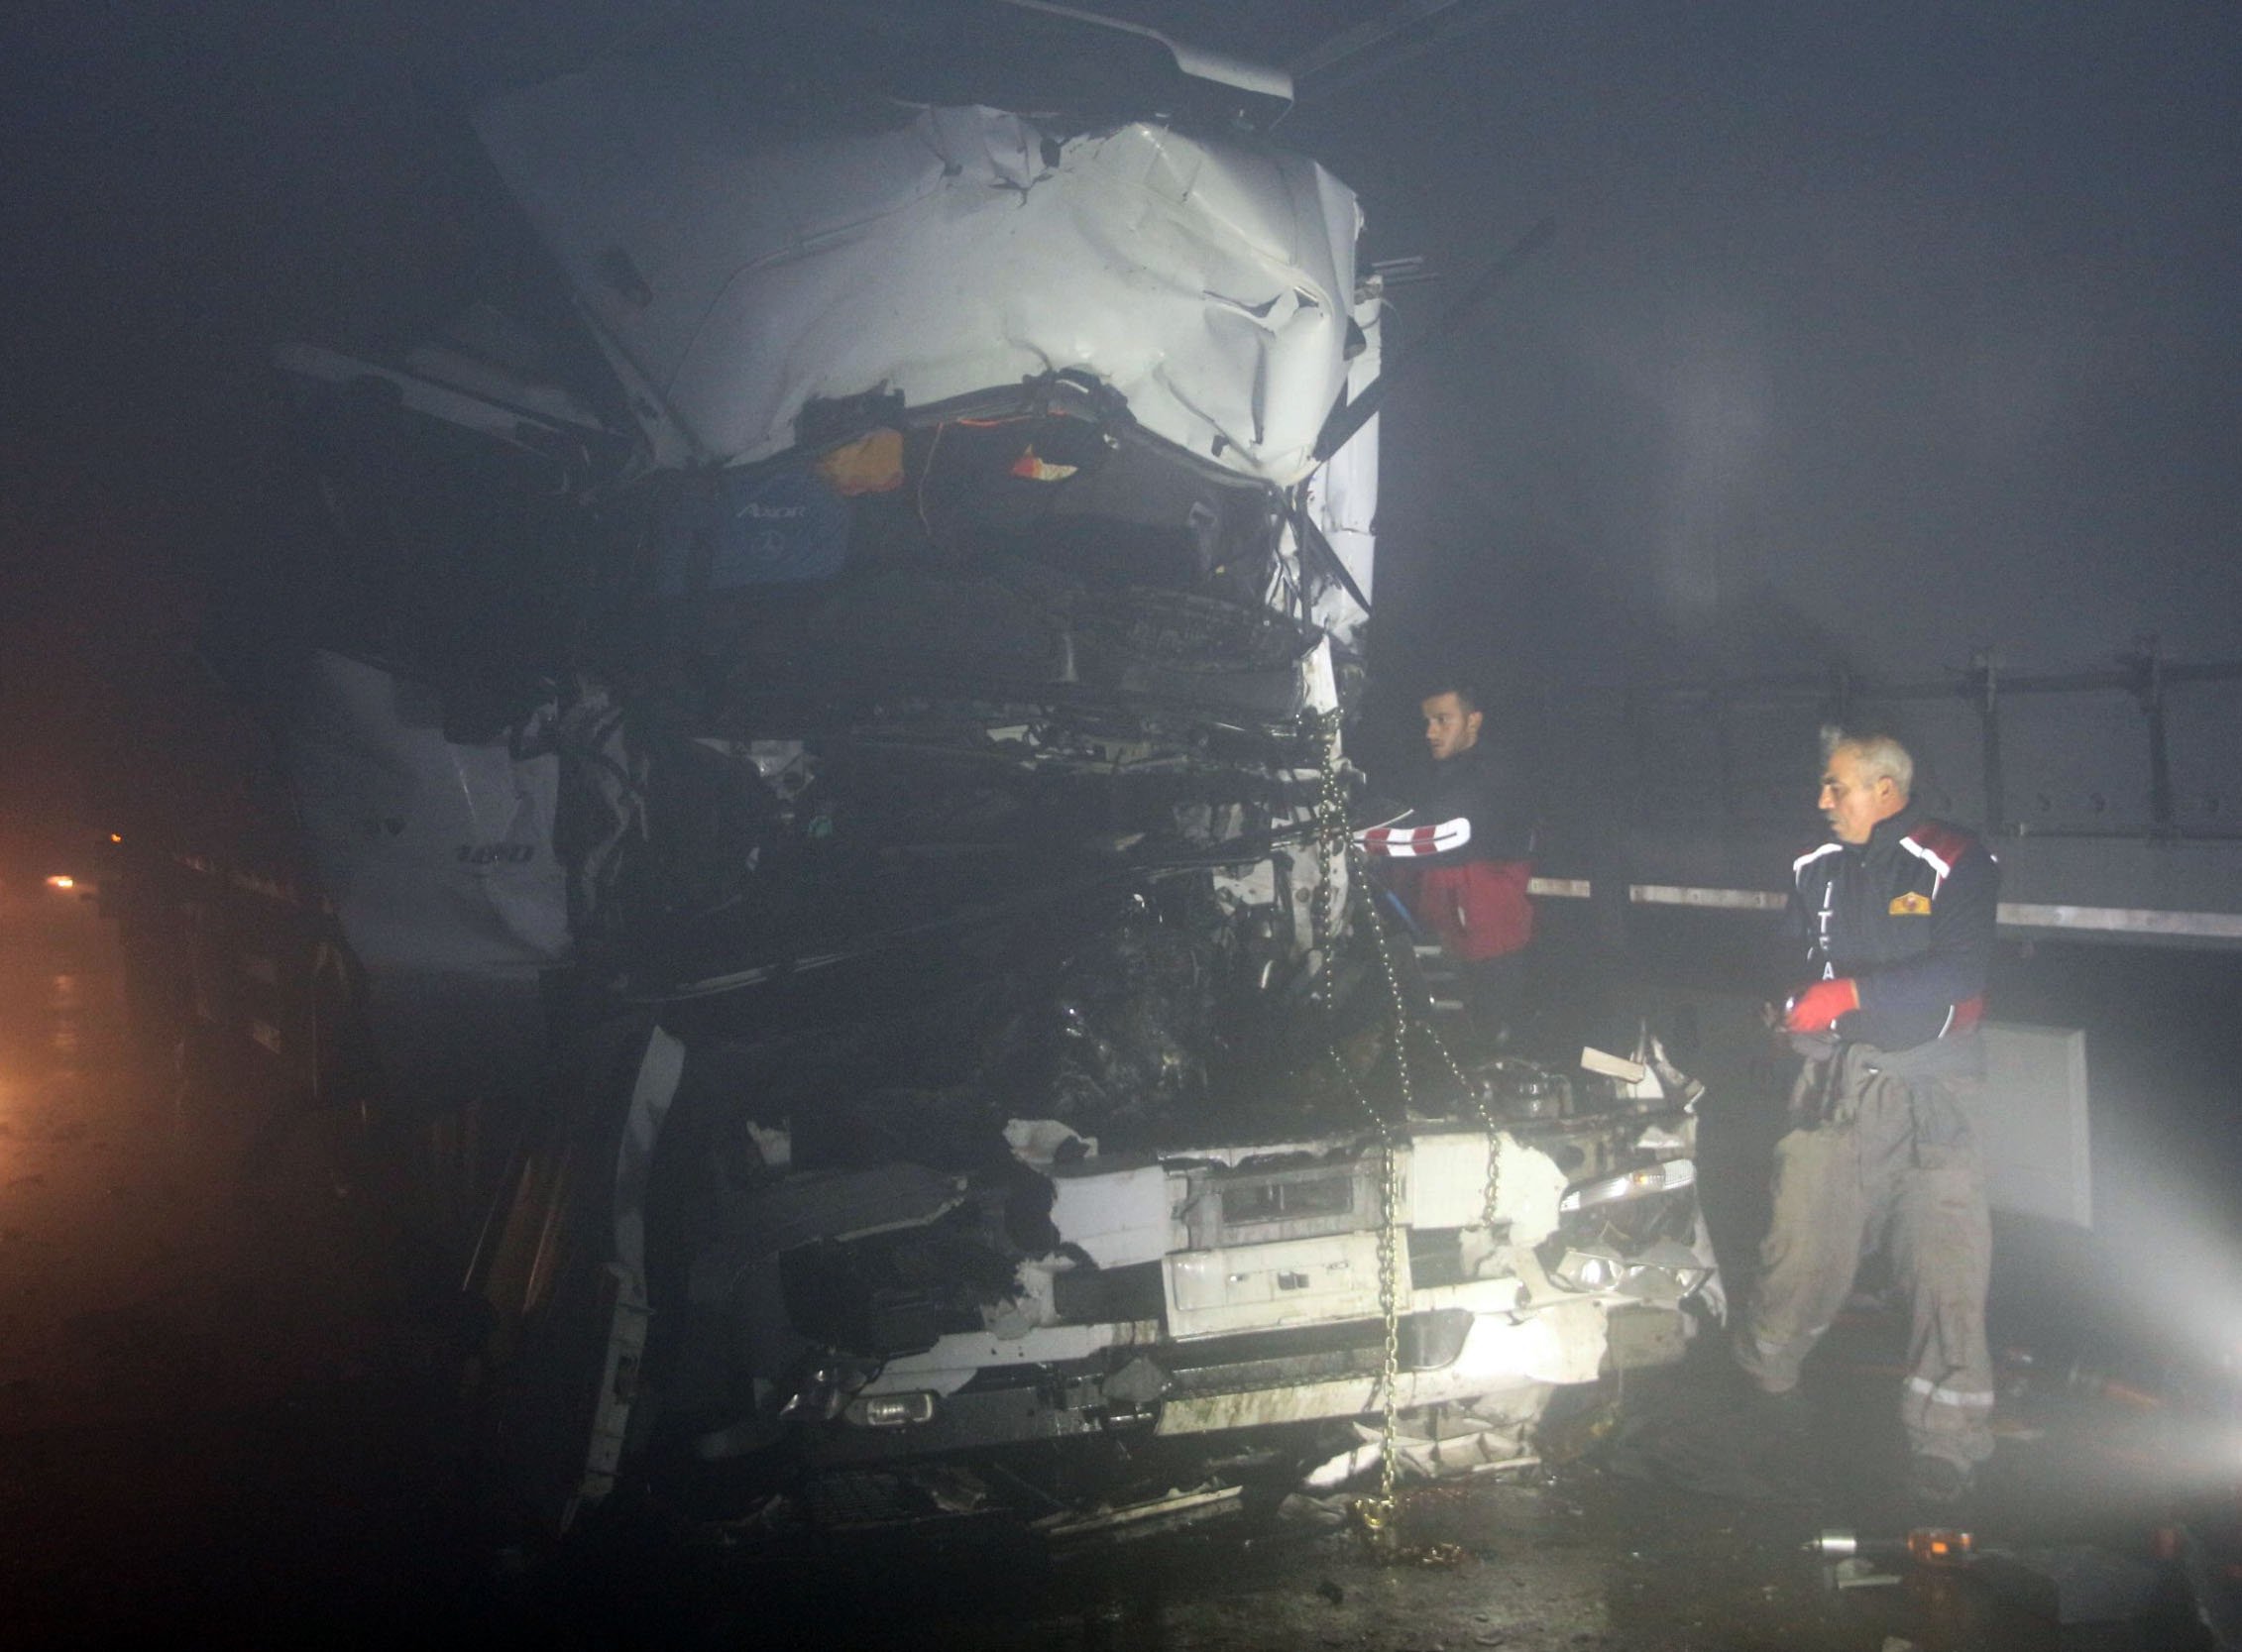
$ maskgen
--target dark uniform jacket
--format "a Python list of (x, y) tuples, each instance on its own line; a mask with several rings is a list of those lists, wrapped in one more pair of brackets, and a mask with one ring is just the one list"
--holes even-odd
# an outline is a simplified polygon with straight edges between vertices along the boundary
[(1528, 895), (1535, 823), (1533, 805), (1517, 775), (1481, 743), (1435, 764), (1410, 820), (1425, 827), (1461, 818), (1470, 821), (1470, 838), (1456, 849), (1401, 865), (1396, 881), (1407, 886), (1412, 911), (1439, 938), (1450, 957), (1477, 961), (1523, 949), (1532, 936), (1532, 910)]
[(1786, 984), (1850, 977), (1856, 983), (1861, 1007), (1838, 1022), (1842, 1037), (1897, 1052), (1972, 1030), (1983, 1018), (1986, 981), (1993, 949), (1999, 875), (1995, 859), (1973, 833), (1911, 809), (1876, 825), (1864, 846), (1831, 841), (1797, 859), (1786, 917), (1793, 969)]

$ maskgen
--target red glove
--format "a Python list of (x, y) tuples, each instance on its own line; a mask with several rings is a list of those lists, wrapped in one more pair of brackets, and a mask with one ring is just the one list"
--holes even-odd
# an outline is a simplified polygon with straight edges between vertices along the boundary
[(1792, 1000), (1784, 1021), (1786, 1031), (1802, 1034), (1821, 1034), (1830, 1032), (1841, 1017), (1860, 1008), (1860, 1001), (1856, 982), (1850, 977), (1815, 982), (1798, 993)]

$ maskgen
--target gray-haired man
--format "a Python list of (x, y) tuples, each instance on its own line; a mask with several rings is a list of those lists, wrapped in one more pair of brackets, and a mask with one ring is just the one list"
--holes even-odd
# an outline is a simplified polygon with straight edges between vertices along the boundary
[(1911, 1306), (1910, 1345), (1902, 1402), (1916, 1495), (1932, 1503), (1958, 1500), (1992, 1448), (1988, 1422), (1994, 1394), (1984, 1324), (1990, 1242), (1982, 1173), (1962, 1101), (1983, 1075), (1978, 1028), (1994, 938), (1999, 867), (1973, 834), (1922, 815), (1911, 802), (1913, 760), (1895, 739), (1827, 730), (1820, 804), (1834, 838), (1797, 859), (1787, 917), (1791, 997), (1782, 1023), (1805, 1061), (1791, 1098), (1791, 1130), (1777, 1143), (1774, 1206), (1757, 1291), (1738, 1337), (1738, 1364), (1763, 1393), (1780, 1397), (1796, 1388), (1802, 1362), (1845, 1303), (1863, 1254), (1882, 1240)]

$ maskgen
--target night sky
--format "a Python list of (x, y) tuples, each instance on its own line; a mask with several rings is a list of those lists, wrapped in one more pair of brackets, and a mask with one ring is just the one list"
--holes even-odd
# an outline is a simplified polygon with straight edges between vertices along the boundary
[[(1492, 662), (1499, 674), (1612, 681), (1635, 671), (1824, 664), (1921, 671), (1992, 645), (2021, 668), (2095, 663), (2152, 631), (2182, 657), (2242, 655), (2242, 5), (2216, 0), (2023, 5), (1458, 0), (1416, 35), (1306, 82), (1281, 139), (1326, 162), (1364, 197), (1373, 256), (1427, 255), (1445, 282), (1399, 293), (1396, 343), (1537, 216), (1555, 214), (1560, 237), (1390, 405), (1377, 646), (1397, 678), (1436, 652)], [(264, 355), (279, 337), (399, 348), (478, 290), (519, 278), (521, 234), (489, 195), (458, 111), (479, 87), (551, 66), (666, 12), (642, 5), (214, 4), (13, 8), (0, 41), (6, 413), (0, 431), (0, 760), (16, 825), (68, 804), (67, 771), (103, 718), (122, 716), (115, 662), (188, 621), (198, 574), (245, 530), (273, 412)], [(1150, 1), (1107, 9), (1259, 57), (1290, 61), (1348, 24), (1389, 11), (1383, 0)]]

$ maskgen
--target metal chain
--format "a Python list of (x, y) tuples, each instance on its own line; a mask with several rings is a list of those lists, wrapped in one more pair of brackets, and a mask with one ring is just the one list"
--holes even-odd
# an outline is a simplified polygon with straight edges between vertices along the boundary
[(1469, 1079), (1435, 1027), (1427, 1019), (1418, 1024), (1455, 1079), (1460, 1091), (1468, 1100), (1484, 1126), (1488, 1153), (1483, 1197), (1483, 1222), (1489, 1231), (1490, 1245), (1497, 1225), (1497, 1213), (1500, 1191), (1500, 1125), (1491, 1108), (1486, 1087)]
[[(1497, 1210), (1500, 1192), (1500, 1125), (1490, 1106), (1485, 1089), (1466, 1074), (1447, 1044), (1429, 1020), (1420, 1018), (1414, 1025), (1426, 1037), (1454, 1080), (1460, 1094), (1468, 1101), (1486, 1130), (1487, 1161), (1483, 1195), (1483, 1221), (1492, 1239), (1497, 1223)], [(1383, 927), (1375, 925), (1395, 1006), (1398, 1044), (1406, 1037), (1408, 1024)], [(1401, 1075), (1405, 1103), (1408, 1097), (1408, 1076), (1404, 1054)]]
[(1470, 1093), (1485, 1130), (1487, 1157), (1483, 1198), (1483, 1221), (1488, 1231), (1488, 1243), (1492, 1251), (1495, 1243), (1500, 1195), (1500, 1166), (1501, 1135), (1497, 1121), (1484, 1095), (1476, 1087)]
[[(1382, 1207), (1377, 1243), (1380, 1304), (1385, 1336), (1380, 1384), (1382, 1411), (1380, 1487), (1377, 1497), (1357, 1499), (1353, 1513), (1375, 1547), (1392, 1551), (1398, 1453), (1400, 1283), (1400, 1173), (1394, 1134), (1387, 1119), (1363, 1091), (1334, 1046), (1329, 1056), (1378, 1134)], [(1340, 716), (1335, 709), (1317, 716), (1312, 727), (1319, 741), (1319, 783), (1314, 826), (1320, 871), (1313, 904), (1314, 935), (1325, 976), (1324, 1004), (1335, 1011), (1334, 904), (1336, 867), (1347, 866), (1351, 889), (1366, 887), (1360, 853), (1354, 847), (1338, 764)], [(1395, 1047), (1404, 1122), (1410, 1114), (1412, 1097), (1407, 1064), (1405, 1009), (1383, 930), (1374, 909), (1364, 907), (1365, 921), (1377, 939), (1395, 1018)]]
[(1399, 1237), (1400, 1175), (1396, 1146), (1390, 1124), (1358, 1082), (1335, 1046), (1326, 1048), (1329, 1057), (1378, 1136), (1382, 1218), (1377, 1234), (1378, 1276), (1384, 1335), (1380, 1383), (1382, 1407), (1380, 1482), (1378, 1496), (1357, 1498), (1351, 1508), (1358, 1525), (1375, 1550), (1391, 1557), (1395, 1547), (1394, 1517), (1397, 1509), (1399, 1339), (1401, 1311), (1399, 1273)]
[(1312, 902), (1312, 939), (1324, 969), (1324, 1001), (1330, 1006), (1334, 972), (1331, 951), (1336, 868), (1348, 854), (1351, 838), (1345, 796), (1339, 773), (1340, 713), (1335, 709), (1319, 714), (1302, 714), (1318, 744), (1319, 785), (1314, 814), (1314, 835), (1319, 871)]
[[(1378, 1134), (1383, 1210), (1378, 1235), (1379, 1295), (1384, 1336), (1381, 1375), (1380, 1480), (1377, 1497), (1357, 1499), (1352, 1511), (1375, 1551), (1388, 1560), (1401, 1558), (1396, 1525), (1401, 1314), (1401, 1191), (1398, 1147), (1392, 1125), (1358, 1083), (1335, 1046), (1328, 1049), (1331, 1060)], [(1335, 710), (1319, 717), (1319, 781), (1315, 832), (1320, 867), (1313, 908), (1314, 933), (1326, 975), (1326, 1005), (1332, 1008), (1334, 866), (1346, 864), (1352, 889), (1368, 889), (1367, 861), (1352, 838), (1338, 767), (1339, 715)], [(1415, 1113), (1414, 1086), (1407, 1046), (1411, 1022), (1390, 939), (1373, 904), (1366, 898), (1359, 909), (1374, 940), (1391, 1007), (1397, 1076), (1404, 1126)], [(1488, 1152), (1482, 1215), (1493, 1242), (1500, 1186), (1498, 1124), (1480, 1088), (1472, 1083), (1435, 1030), (1420, 1020), (1419, 1025), (1485, 1126)]]
[[(1380, 1298), (1384, 1327), (1380, 1491), (1375, 1508), (1358, 1507), (1358, 1515), (1374, 1541), (1391, 1548), (1395, 1540), (1391, 1528), (1396, 1509), (1395, 1486), (1398, 1466), (1400, 1268), (1400, 1193), (1397, 1157), (1391, 1133), (1383, 1119), (1378, 1119), (1381, 1141), (1381, 1173), (1385, 1203), (1380, 1235)], [(1407, 1051), (1408, 1015), (1389, 937), (1376, 910), (1365, 902), (1364, 913), (1385, 978), (1393, 1017), (1396, 1067), (1404, 1126), (1415, 1114), (1413, 1086)], [(1349, 869), (1362, 877), (1367, 871), (1359, 856)]]

